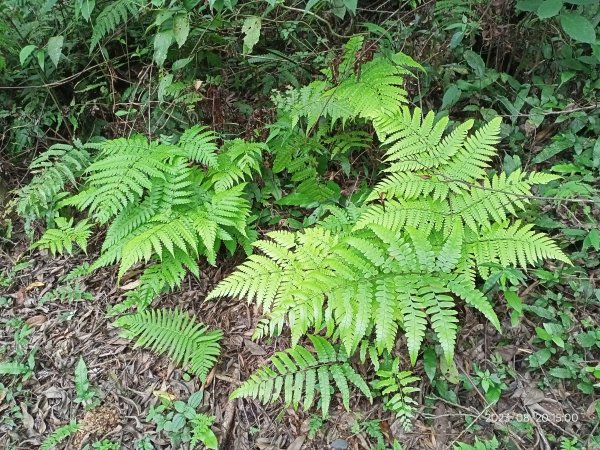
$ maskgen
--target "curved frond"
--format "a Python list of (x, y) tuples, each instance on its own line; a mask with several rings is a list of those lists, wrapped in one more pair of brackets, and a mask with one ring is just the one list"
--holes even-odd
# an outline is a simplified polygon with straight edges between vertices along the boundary
[(223, 333), (219, 331), (209, 331), (202, 323), (196, 322), (192, 316), (179, 310), (157, 309), (124, 316), (116, 320), (114, 325), (122, 329), (122, 336), (136, 341), (135, 347), (147, 347), (158, 353), (166, 353), (176, 364), (183, 364), (186, 369), (195, 374), (204, 382), (208, 373), (216, 361), (220, 353), (219, 342)]
[(231, 398), (255, 398), (263, 403), (270, 403), (282, 397), (286, 406), (292, 406), (297, 409), (301, 403), (305, 410), (310, 409), (318, 392), (320, 396), (322, 413), (325, 418), (328, 414), (329, 407), (335, 388), (340, 392), (344, 406), (348, 411), (350, 397), (349, 384), (356, 386), (368, 399), (372, 400), (370, 389), (364, 380), (350, 365), (346, 356), (338, 351), (325, 339), (319, 336), (309, 335), (314, 348), (312, 352), (305, 347), (299, 345), (281, 352), (277, 352), (270, 360), (271, 366), (262, 367), (255, 372), (231, 394)]

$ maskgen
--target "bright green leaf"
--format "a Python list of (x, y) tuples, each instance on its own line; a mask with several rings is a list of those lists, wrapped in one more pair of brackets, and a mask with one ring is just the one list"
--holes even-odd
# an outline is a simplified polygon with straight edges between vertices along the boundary
[(38, 64), (42, 70), (42, 72), (45, 68), (45, 61), (46, 53), (44, 50), (40, 49), (36, 51), (36, 55), (38, 63)]
[(564, 13), (560, 15), (560, 23), (566, 34), (576, 41), (593, 44), (596, 40), (596, 32), (593, 25), (588, 19), (581, 15), (576, 13)]
[(459, 100), (462, 93), (461, 89), (454, 85), (451, 85), (444, 94), (442, 101), (441, 109), (444, 110), (448, 109), (454, 105)]
[(566, 368), (556, 367), (551, 369), (550, 368), (549, 374), (557, 378), (565, 379), (569, 379), (573, 376), (570, 370)]
[(19, 58), (21, 66), (23, 66), (25, 62), (31, 54), (36, 48), (36, 46), (32, 44), (31, 44), (22, 48), (19, 54)]
[(353, 15), (357, 14), (356, 13), (358, 0), (343, 0), (344, 5), (347, 10)]
[(430, 381), (434, 381), (437, 368), (437, 356), (435, 350), (428, 346), (424, 351), (423, 355), (423, 359), (424, 369), (426, 374)]
[(545, 19), (550, 18), (555, 16), (559, 13), (562, 8), (563, 4), (563, 0), (544, 0), (538, 8), (536, 12), (540, 19)]
[(485, 73), (485, 63), (482, 58), (479, 54), (470, 50), (464, 51), (464, 56), (467, 63), (473, 70), (476, 76), (483, 77)]
[(180, 59), (174, 62), (171, 68), (174, 71), (178, 70), (186, 66), (191, 60), (191, 58), (183, 58), (185, 59)]
[(523, 311), (523, 305), (522, 301), (518, 295), (518, 294), (512, 291), (506, 291), (504, 292), (504, 296), (509, 306), (520, 315)]
[(62, 53), (62, 49), (64, 41), (64, 36), (54, 36), (49, 39), (47, 44), (48, 54), (55, 67), (58, 67), (59, 60)]
[(183, 0), (183, 4), (185, 8), (189, 11), (191, 10), (200, 3), (201, 0)]
[(242, 33), (244, 34), (243, 45), (243, 53), (248, 54), (252, 52), (254, 46), (259, 41), (261, 30), (262, 22), (260, 17), (254, 16), (250, 16), (245, 19), (242, 28)]
[(167, 31), (162, 31), (156, 34), (154, 41), (154, 60), (158, 66), (162, 66), (165, 61), (170, 47), (173, 41), (174, 35), (172, 30), (165, 30)]
[(188, 37), (190, 29), (188, 14), (177, 14), (173, 20), (173, 32), (175, 39), (177, 43), (180, 48), (184, 45)]
[(550, 349), (543, 349), (536, 352), (529, 356), (529, 361), (530, 367), (535, 368), (540, 367), (547, 362), (550, 358), (552, 354)]
[(89, 21), (95, 6), (95, 0), (81, 0), (80, 5), (80, 10), (83, 18), (87, 21)]

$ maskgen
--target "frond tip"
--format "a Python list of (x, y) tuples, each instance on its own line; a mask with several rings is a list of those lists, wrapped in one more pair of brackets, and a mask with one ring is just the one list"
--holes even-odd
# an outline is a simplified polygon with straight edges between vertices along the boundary
[(222, 336), (221, 331), (207, 331), (207, 327), (196, 321), (192, 316), (177, 309), (173, 310), (165, 309), (155, 309), (124, 316), (115, 321), (114, 325), (123, 329), (122, 336), (129, 339), (138, 339), (134, 347), (146, 347), (158, 353), (166, 353), (175, 363), (183, 364), (186, 369), (195, 374), (204, 382), (209, 372), (220, 353), (219, 342)]
[(61, 217), (55, 218), (57, 228), (48, 229), (40, 239), (32, 245), (32, 248), (48, 249), (53, 255), (66, 253), (71, 255), (73, 251), (73, 243), (77, 244), (82, 250), (86, 250), (88, 238), (91, 234), (91, 229), (92, 225), (86, 219), (73, 226), (73, 218), (68, 220)]

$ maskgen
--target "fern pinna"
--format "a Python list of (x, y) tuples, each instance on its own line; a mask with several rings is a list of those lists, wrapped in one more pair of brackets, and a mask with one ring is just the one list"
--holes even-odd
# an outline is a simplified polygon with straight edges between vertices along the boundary
[(123, 316), (116, 320), (114, 325), (122, 329), (121, 335), (129, 339), (136, 339), (136, 347), (148, 347), (158, 353), (165, 353), (177, 363), (183, 364), (185, 368), (196, 375), (204, 382), (220, 353), (219, 343), (223, 333), (219, 331), (208, 332), (206, 327), (202, 323), (196, 322), (192, 316), (179, 310), (159, 309), (153, 309)]
[[(139, 289), (130, 292), (120, 311), (133, 304), (143, 309), (160, 293), (179, 284), (188, 270), (199, 276), (198, 258), (203, 256), (213, 265), (222, 243), (232, 252), (238, 244), (246, 246), (254, 239), (254, 232), (247, 228), (251, 206), (244, 195), (244, 181), (259, 171), (262, 151), (265, 145), (237, 140), (226, 142), (220, 152), (215, 142), (215, 134), (201, 127), (195, 127), (184, 132), (177, 143), (149, 141), (141, 135), (103, 142), (96, 158), (84, 171), (84, 186), (78, 194), (67, 197), (58, 203), (60, 207), (73, 206), (88, 213), (89, 218), (101, 225), (108, 225), (100, 256), (89, 270), (119, 262), (119, 277), (139, 262), (149, 265), (141, 276)], [(85, 242), (75, 230), (82, 229), (78, 224), (72, 231), (61, 222), (61, 228), (48, 230), (36, 246), (58, 250), (70, 247), (69, 237), (80, 245)], [(89, 227), (86, 221), (85, 230), (89, 235)]]
[(549, 257), (569, 264), (569, 259), (548, 236), (531, 230), (532, 226), (508, 219), (525, 206), (532, 186), (556, 179), (553, 175), (519, 172), (488, 176), (487, 171), (499, 140), (500, 122), (497, 118), (470, 135), (471, 121), (456, 126), (450, 133), (446, 132), (447, 118), (434, 122), (433, 112), (423, 117), (418, 109), (411, 113), (405, 108), (374, 118), (375, 129), (386, 150), (387, 176), (376, 186), (369, 202), (360, 209), (334, 210), (331, 218), (312, 228), (296, 233), (278, 231), (267, 234), (268, 238), (253, 244), (261, 253), (253, 255), (210, 293), (209, 297), (242, 297), (261, 306), (265, 315), (254, 335), (278, 335), (287, 325), (294, 345), (309, 332), (320, 333), (341, 344), (347, 355), (352, 355), (367, 341), (375, 356), (393, 353), (400, 335), (404, 340), (411, 363), (415, 364), (428, 329), (432, 330), (448, 363), (452, 363), (459, 324), (458, 310), (461, 302), (478, 310), (500, 331), (500, 324), (491, 303), (476, 285), (477, 274), (487, 277), (490, 264), (529, 266)]

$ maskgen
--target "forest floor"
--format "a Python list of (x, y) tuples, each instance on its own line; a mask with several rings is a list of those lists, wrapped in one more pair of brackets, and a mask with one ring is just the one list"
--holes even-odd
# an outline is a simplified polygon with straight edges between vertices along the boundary
[[(60, 285), (59, 280), (72, 269), (86, 260), (79, 258), (57, 258), (39, 254), (11, 278), (2, 295), (10, 301), (1, 308), (0, 346), (6, 352), (32, 353), (35, 363), (31, 377), (18, 387), (25, 392), (18, 411), (11, 411), (4, 397), (17, 386), (3, 386), (0, 392), (0, 412), (4, 422), (0, 430), (0, 448), (12, 440), (20, 443), (18, 449), (37, 448), (47, 431), (68, 422), (72, 411), (78, 408), (72, 368), (81, 356), (87, 364), (90, 385), (98, 389), (98, 405), (87, 412), (79, 407), (81, 428), (64, 448), (75, 449), (92, 439), (109, 438), (133, 450), (136, 439), (154, 434), (154, 427), (145, 420), (150, 406), (157, 403), (162, 394), (175, 399), (186, 398), (203, 387), (205, 391), (206, 412), (216, 417), (215, 429), (223, 448), (273, 450), (327, 449), (337, 439), (336, 445), (354, 450), (375, 448), (377, 439), (398, 439), (405, 449), (447, 449), (457, 442), (490, 436), (497, 430), (509, 430), (512, 441), (521, 449), (558, 449), (548, 442), (546, 435), (579, 436), (591, 435), (598, 426), (589, 397), (561, 386), (539, 389), (540, 381), (524, 370), (525, 359), (537, 349), (531, 344), (533, 327), (526, 323), (513, 329), (505, 322), (505, 334), (501, 335), (474, 316), (466, 318), (458, 341), (457, 366), (460, 376), (471, 381), (475, 368), (486, 368), (492, 354), (500, 357), (503, 370), (517, 374), (495, 405), (489, 406), (481, 389), (461, 390), (454, 402), (422, 387), (421, 408), (410, 433), (405, 432), (381, 406), (353, 400), (351, 413), (335, 408), (326, 423), (317, 422), (311, 415), (275, 404), (265, 408), (252, 401), (228, 399), (228, 395), (239, 382), (264, 363), (273, 352), (287, 347), (286, 338), (276, 339), (266, 345), (250, 341), (253, 327), (260, 316), (259, 312), (241, 301), (204, 301), (207, 292), (235, 266), (235, 261), (219, 267), (205, 267), (200, 279), (188, 278), (179, 291), (166, 297), (162, 305), (186, 307), (210, 327), (220, 327), (224, 333), (221, 358), (202, 387), (196, 378), (188, 377), (165, 358), (155, 356), (152, 352), (132, 348), (128, 340), (122, 339), (105, 314), (107, 306), (114, 304), (125, 291), (136, 286), (126, 280), (117, 288), (115, 270), (101, 270), (90, 278), (77, 281), (79, 288), (92, 295), (87, 299), (69, 301), (43, 296)], [(17, 245), (11, 254), (2, 254), (1, 267), (13, 267), (24, 260), (25, 245)], [(511, 430), (509, 424), (515, 420), (531, 424), (531, 430)], [(155, 438), (154, 443), (170, 449), (169, 442)], [(381, 436), (368, 425), (375, 419)], [(582, 315), (597, 315), (600, 311), (587, 310)], [(16, 422), (13, 428), (6, 423), (12, 416)]]

